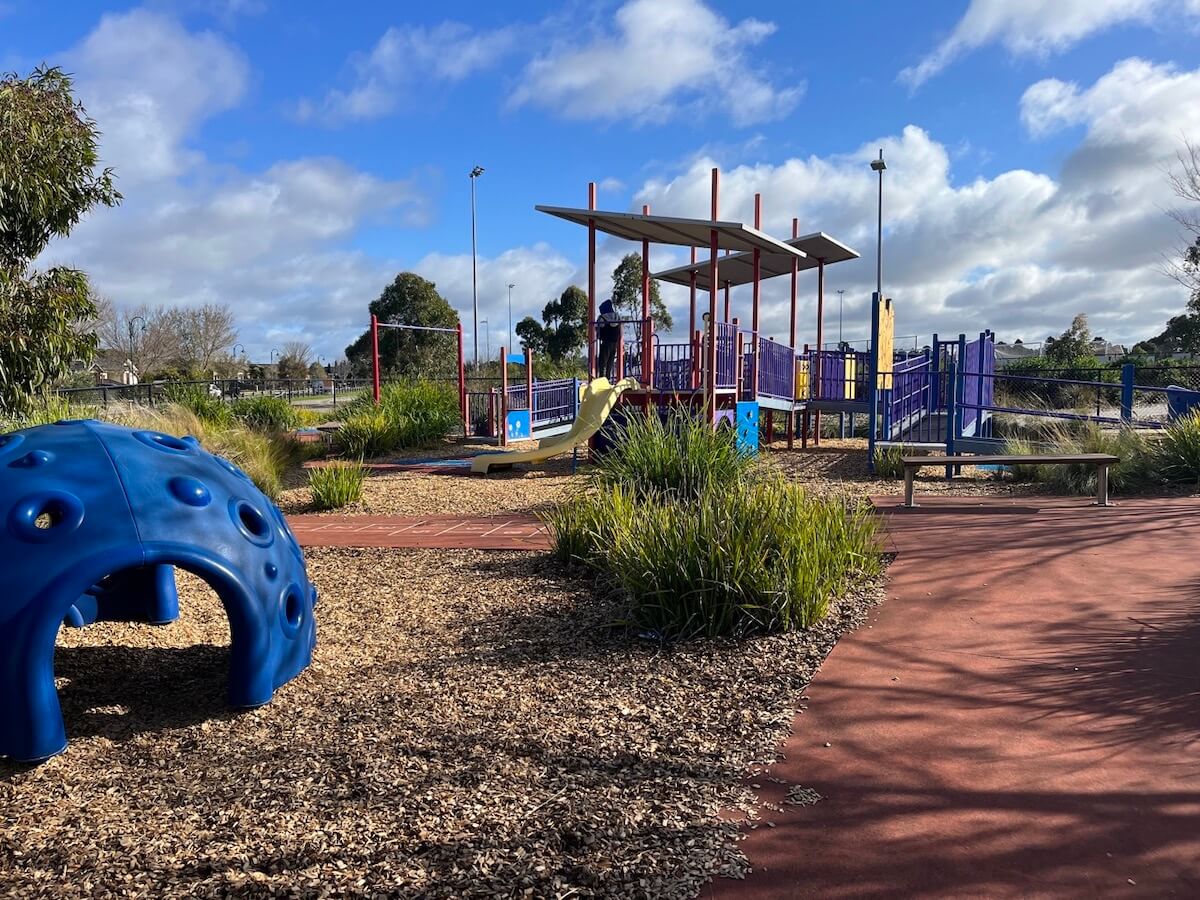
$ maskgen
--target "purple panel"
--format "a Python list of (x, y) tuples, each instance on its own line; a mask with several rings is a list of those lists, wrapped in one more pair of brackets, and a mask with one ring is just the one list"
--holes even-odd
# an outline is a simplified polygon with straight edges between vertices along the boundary
[(795, 356), (793, 348), (767, 339), (759, 338), (759, 367), (757, 387), (759, 395), (791, 401), (794, 396), (795, 365), (794, 360)]

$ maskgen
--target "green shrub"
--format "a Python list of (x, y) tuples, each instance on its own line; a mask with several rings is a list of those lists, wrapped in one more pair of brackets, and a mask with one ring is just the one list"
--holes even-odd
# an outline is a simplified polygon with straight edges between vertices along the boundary
[(400, 433), (395, 423), (381, 411), (369, 411), (356, 414), (346, 420), (335, 434), (335, 443), (347, 456), (358, 459), (377, 457), (393, 451), (400, 445)]
[(903, 458), (906, 454), (905, 447), (898, 445), (876, 447), (874, 458), (874, 472), (879, 478), (890, 480), (902, 478), (904, 474)]
[(1200, 411), (1196, 411), (1175, 421), (1166, 428), (1155, 450), (1155, 459), (1158, 469), (1164, 478), (1171, 481), (1196, 483), (1200, 482)]
[(616, 431), (613, 447), (600, 457), (593, 472), (594, 483), (601, 487), (622, 487), (637, 496), (660, 494), (683, 500), (694, 499), (708, 490), (732, 486), (749, 475), (756, 466), (756, 461), (738, 450), (734, 430), (727, 428), (713, 429), (703, 415), (677, 408), (669, 413), (665, 421), (658, 415), (633, 415)]
[[(1113, 493), (1127, 493), (1152, 484), (1157, 480), (1155, 447), (1144, 434), (1131, 428), (1105, 429), (1092, 422), (1047, 425), (1042, 431), (1042, 441), (1017, 440), (1006, 444), (1005, 452), (1020, 455), (1043, 453), (1072, 455), (1090, 453), (1110, 454), (1119, 457), (1120, 462), (1109, 468), (1109, 487)], [(1090, 464), (1020, 466), (1019, 476), (1041, 483), (1054, 493), (1080, 495), (1094, 494), (1096, 490), (1096, 467)]]
[(261, 395), (239, 399), (228, 405), (233, 417), (252, 429), (261, 431), (282, 432), (290, 431), (298, 427), (300, 420), (299, 411), (283, 398), (265, 395)]
[(168, 401), (188, 409), (198, 418), (205, 423), (220, 426), (228, 426), (233, 422), (231, 407), (220, 398), (211, 395), (206, 386), (190, 384), (171, 384), (164, 389), (164, 395)]
[(361, 499), (365, 475), (364, 467), (358, 462), (334, 462), (327, 465), (309, 470), (309, 480), (312, 493), (313, 505), (316, 509), (325, 510), (340, 508)]
[(637, 496), (622, 486), (575, 496), (547, 515), (559, 557), (584, 562), (628, 601), (631, 623), (670, 638), (709, 637), (806, 628), (825, 616), (831, 599), (844, 593), (857, 578), (878, 574), (882, 562), (876, 544), (876, 521), (866, 504), (847, 506), (840, 499), (810, 496), (799, 486), (775, 477), (746, 480), (733, 485), (711, 486), (687, 503), (652, 495)]
[(376, 407), (370, 394), (365, 394), (348, 403), (343, 415), (347, 423), (364, 416), (375, 417), (381, 415), (389, 424), (392, 443), (378, 452), (385, 452), (397, 449), (435, 446), (448, 435), (461, 429), (461, 416), (457, 392), (449, 387), (426, 381), (410, 381), (383, 385), (380, 404)]

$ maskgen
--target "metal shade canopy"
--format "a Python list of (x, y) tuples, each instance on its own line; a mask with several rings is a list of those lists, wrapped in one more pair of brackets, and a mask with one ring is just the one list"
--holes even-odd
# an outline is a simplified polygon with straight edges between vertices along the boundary
[[(797, 260), (799, 270), (816, 268), (821, 261), (826, 265), (858, 258), (859, 253), (821, 231), (782, 242), (793, 251), (800, 250), (803, 255)], [(719, 258), (719, 286), (735, 286), (750, 283), (754, 280), (753, 254), (748, 251)], [(688, 286), (694, 272), (697, 288), (709, 290), (709, 262), (697, 262), (656, 273), (652, 277), (661, 281)], [(784, 254), (769, 252), (760, 254), (760, 280), (791, 273), (794, 253)]]
[[(535, 210), (585, 226), (593, 222), (597, 230), (621, 238), (632, 241), (702, 248), (710, 248), (712, 231), (717, 230), (718, 249), (749, 252), (758, 249), (761, 255), (779, 256), (787, 260), (787, 271), (790, 271), (791, 259), (796, 258), (803, 262), (804, 250), (774, 238), (743, 223), (681, 218), (653, 215), (537, 205)], [(736, 256), (720, 257), (721, 268)], [(708, 262), (695, 264), (709, 266)]]

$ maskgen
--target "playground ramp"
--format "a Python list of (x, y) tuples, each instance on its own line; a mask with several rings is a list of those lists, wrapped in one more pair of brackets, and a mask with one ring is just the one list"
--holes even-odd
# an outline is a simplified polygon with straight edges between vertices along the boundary
[(480, 454), (472, 459), (471, 472), (478, 474), (487, 474), (491, 468), (511, 465), (517, 463), (532, 463), (541, 462), (567, 451), (589, 440), (602, 426), (615, 407), (621, 394), (628, 390), (638, 388), (638, 381), (634, 378), (625, 378), (613, 385), (607, 378), (597, 378), (588, 383), (583, 389), (579, 411), (571, 428), (566, 434), (540, 441), (537, 448), (529, 450)]

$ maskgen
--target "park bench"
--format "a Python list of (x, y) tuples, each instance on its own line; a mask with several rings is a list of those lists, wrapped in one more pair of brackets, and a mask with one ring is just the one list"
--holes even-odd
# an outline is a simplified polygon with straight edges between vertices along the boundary
[(998, 465), (1093, 464), (1097, 469), (1097, 483), (1096, 506), (1110, 506), (1108, 495), (1108, 470), (1110, 466), (1119, 462), (1119, 457), (1107, 454), (1086, 453), (1082, 454), (1007, 455), (904, 456), (901, 461), (904, 467), (904, 507), (909, 508), (916, 506), (913, 499), (915, 474), (918, 469), (925, 466)]

